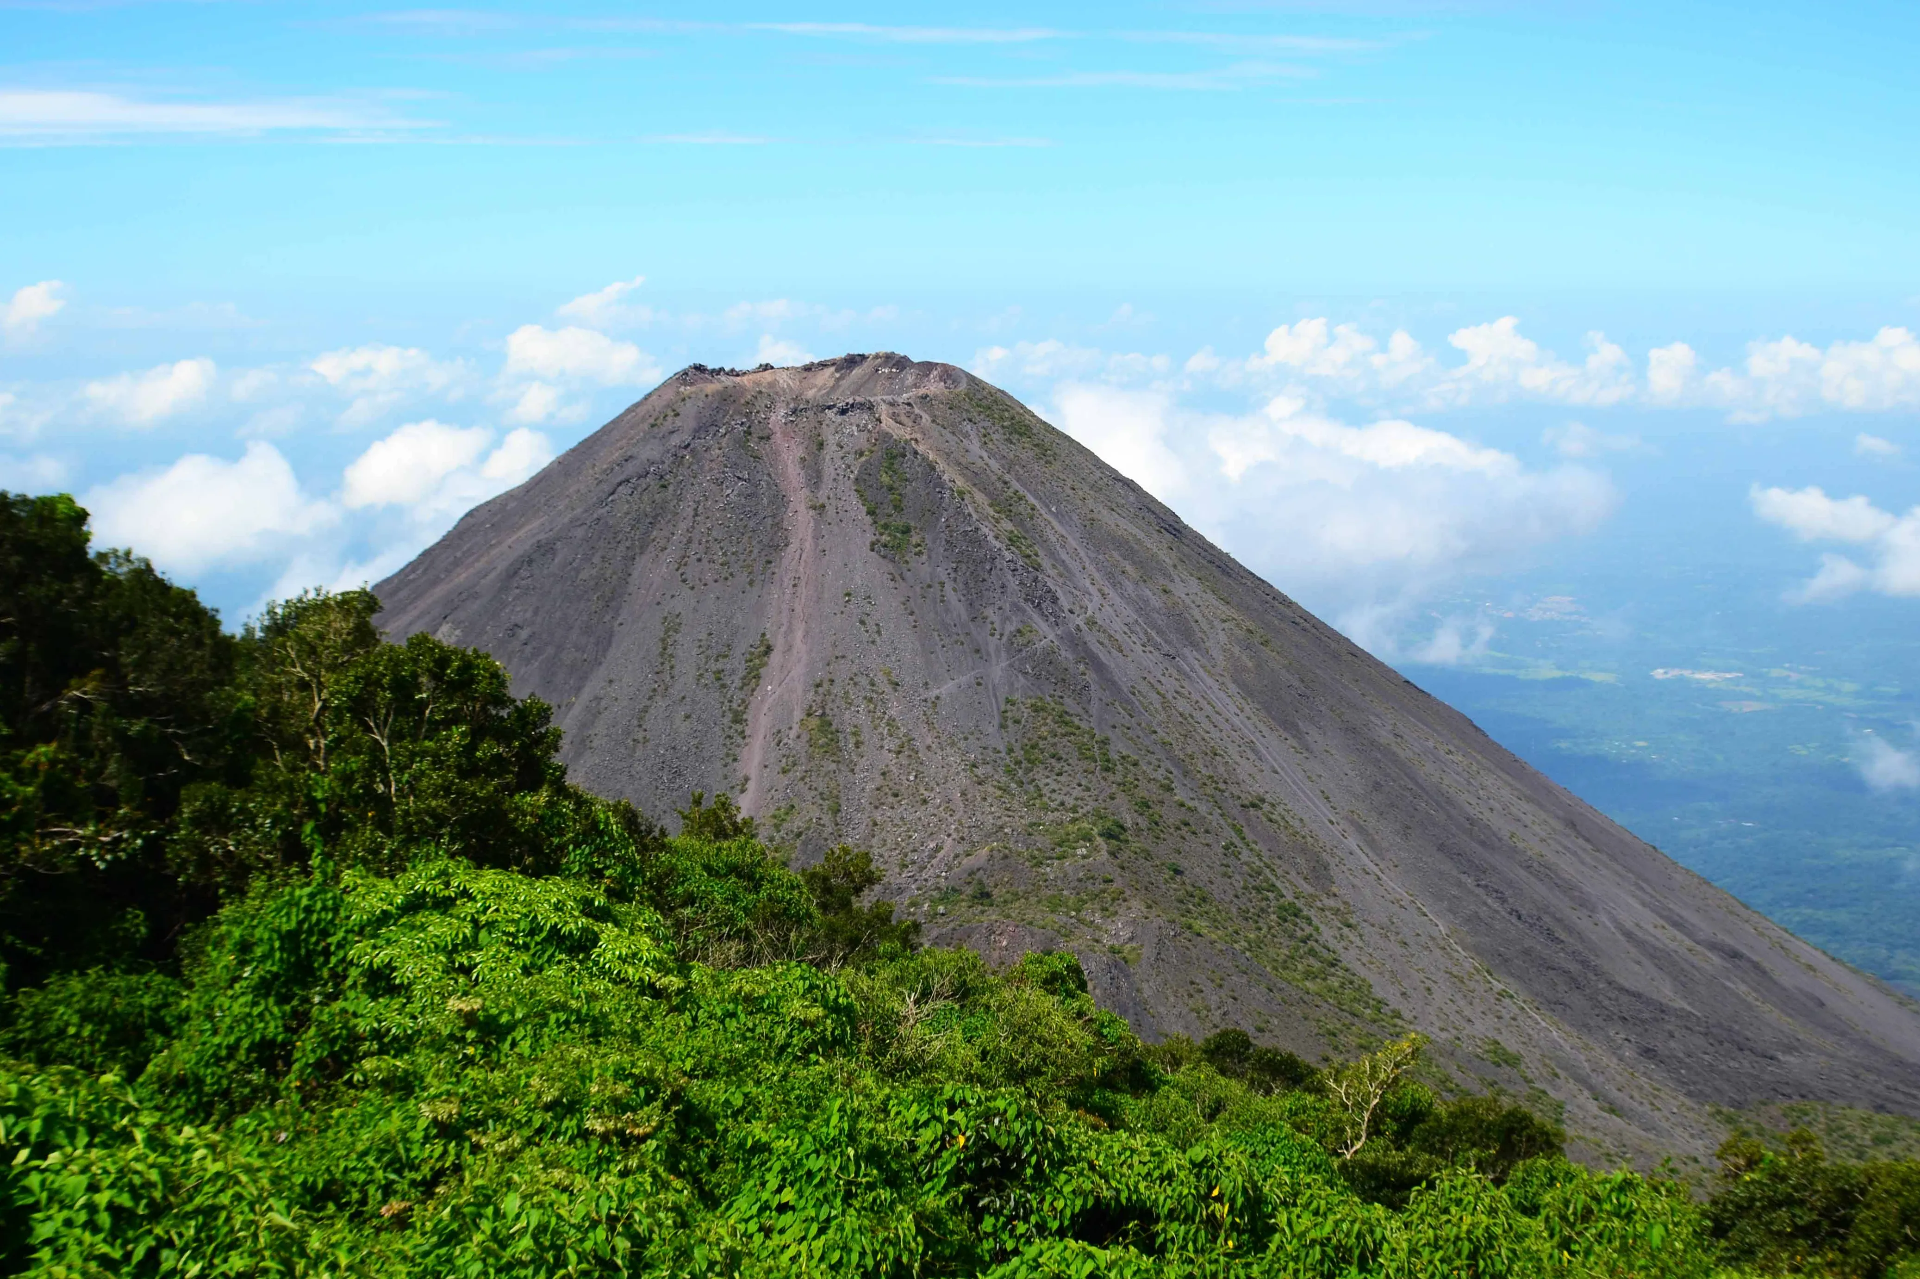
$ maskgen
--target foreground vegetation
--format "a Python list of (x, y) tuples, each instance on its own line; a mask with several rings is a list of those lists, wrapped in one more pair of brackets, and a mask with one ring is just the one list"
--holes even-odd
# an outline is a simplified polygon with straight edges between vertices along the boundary
[(1324, 1070), (1234, 1032), (1149, 1046), (1092, 1002), (1072, 956), (1042, 953), (996, 975), (971, 953), (917, 948), (913, 927), (861, 899), (879, 880), (866, 856), (843, 848), (796, 874), (772, 855), (728, 801), (693, 797), (674, 834), (567, 784), (544, 706), (514, 697), (490, 659), (424, 638), (381, 643), (365, 592), (299, 597), (238, 638), (137, 559), (89, 553), (84, 515), (65, 498), (0, 499), (0, 842), (0, 1275), (867, 1275), (1706, 1276), (1718, 1271), (1919, 1276), (1920, 1164), (1830, 1165), (1807, 1140), (1730, 1142), (1716, 1194), (1703, 1204), (1674, 1182), (1568, 1164), (1553, 1126), (1496, 1098), (1441, 1098), (1417, 1081), (1417, 1038)]

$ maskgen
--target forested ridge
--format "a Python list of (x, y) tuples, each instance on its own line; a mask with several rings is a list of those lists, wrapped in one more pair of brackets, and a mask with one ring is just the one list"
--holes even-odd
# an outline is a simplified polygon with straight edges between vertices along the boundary
[(546, 706), (515, 697), (492, 659), (418, 634), (399, 646), (380, 639), (371, 594), (313, 592), (275, 605), (239, 635), (136, 556), (91, 549), (85, 513), (69, 498), (0, 496), (0, 963), (0, 1275), (685, 1275), (1920, 1276), (1920, 1164), (1829, 1162), (1810, 1137), (1730, 1139), (1712, 1187), (1568, 1163), (1554, 1122), (1500, 1097), (1442, 1096), (1413, 1036), (1349, 1062), (1310, 1063), (1231, 1031), (1149, 1045), (1093, 1003), (1071, 954), (1036, 954), (997, 974), (970, 952), (928, 948), (869, 893), (881, 880), (865, 853), (843, 847), (793, 871), (726, 797), (690, 796), (677, 830), (568, 784)]

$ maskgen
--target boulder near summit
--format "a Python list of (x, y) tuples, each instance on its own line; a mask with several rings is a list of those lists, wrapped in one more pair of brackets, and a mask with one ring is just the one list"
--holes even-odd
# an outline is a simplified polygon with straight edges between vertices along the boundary
[(1920, 1115), (1920, 1008), (1756, 914), (1568, 793), (1228, 556), (1146, 492), (1006, 394), (960, 369), (882, 352), (784, 368), (683, 370), (519, 487), (479, 507), (377, 590), (390, 636), (424, 632), (489, 653), (554, 710), (573, 779), (663, 816), (696, 789), (733, 794), (770, 841), (806, 863), (840, 842), (868, 848), (888, 877), (876, 893), (924, 924), (929, 941), (972, 946), (997, 961), (1049, 946), (1077, 953), (1098, 999), (1150, 1037), (1234, 1027), (1316, 1059), (1416, 1028), (1432, 1038), (1434, 1066), (1463, 1084), (1537, 1099), (1597, 1158), (1707, 1152), (1720, 1134), (1711, 1109), (1804, 1099)]

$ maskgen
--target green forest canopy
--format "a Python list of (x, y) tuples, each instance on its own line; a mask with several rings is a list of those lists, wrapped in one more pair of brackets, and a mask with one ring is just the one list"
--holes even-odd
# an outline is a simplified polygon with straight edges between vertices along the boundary
[(1710, 1200), (1668, 1180), (1570, 1165), (1553, 1124), (1496, 1097), (1440, 1097), (1417, 1080), (1418, 1037), (1322, 1069), (1229, 1031), (1149, 1046), (1092, 1001), (1072, 955), (1039, 953), (998, 974), (970, 952), (923, 948), (886, 903), (861, 904), (880, 879), (866, 854), (843, 848), (795, 873), (726, 798), (692, 797), (676, 833), (567, 783), (546, 706), (513, 696), (496, 662), (424, 636), (384, 643), (368, 592), (310, 593), (274, 606), (238, 636), (138, 557), (90, 549), (85, 513), (70, 498), (0, 495), (0, 777), (0, 1275), (492, 1275), (1497, 1276), (1920, 1275), (1920, 1164), (1831, 1164), (1809, 1138), (1730, 1140)]

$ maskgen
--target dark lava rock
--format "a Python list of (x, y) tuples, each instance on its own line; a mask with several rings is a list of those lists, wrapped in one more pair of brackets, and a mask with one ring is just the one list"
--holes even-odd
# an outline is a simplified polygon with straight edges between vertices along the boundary
[(1920, 1114), (1920, 1013), (1913, 1004), (1766, 921), (1555, 785), (1213, 546), (1146, 493), (1003, 393), (956, 368), (880, 353), (775, 370), (686, 369), (519, 488), (476, 509), (436, 545), (378, 588), (389, 634), (425, 632), (488, 651), (555, 710), (575, 779), (664, 816), (694, 788), (731, 791), (802, 862), (838, 841), (867, 846), (889, 876), (879, 893), (926, 921), (929, 937), (973, 945), (997, 963), (1033, 946), (1064, 945), (1081, 955), (1097, 996), (1151, 1037), (1235, 1026), (1310, 1056), (1348, 1052), (1411, 1026), (1434, 1037), (1437, 1062), (1463, 1084), (1558, 1100), (1590, 1156), (1709, 1150), (1718, 1136), (1709, 1108), (1805, 1098)]

